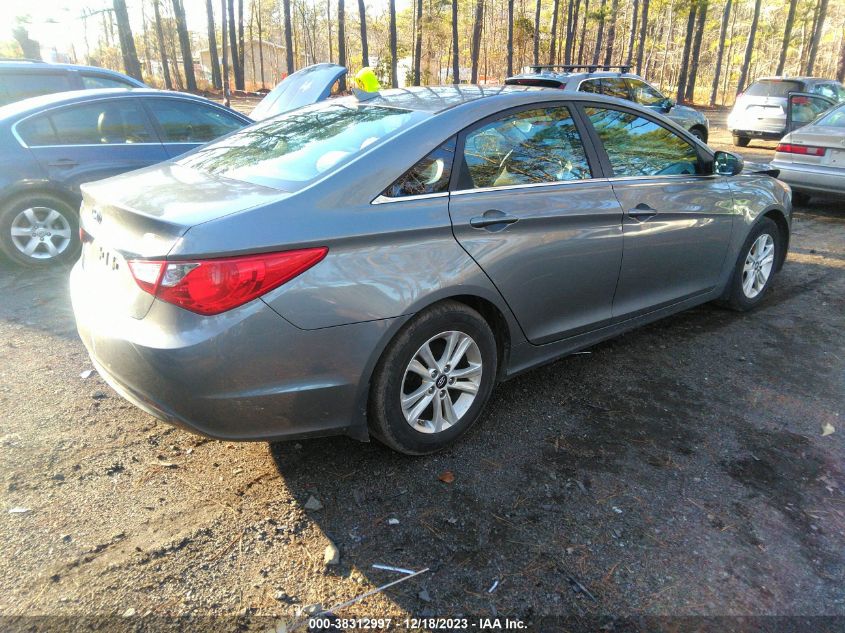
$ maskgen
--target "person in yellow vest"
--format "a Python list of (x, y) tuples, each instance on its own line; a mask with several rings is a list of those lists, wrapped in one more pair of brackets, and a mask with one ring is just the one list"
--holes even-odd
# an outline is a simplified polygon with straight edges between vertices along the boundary
[(380, 83), (375, 73), (371, 67), (365, 66), (355, 74), (354, 79), (355, 86), (361, 91), (373, 93), (378, 92), (382, 89)]

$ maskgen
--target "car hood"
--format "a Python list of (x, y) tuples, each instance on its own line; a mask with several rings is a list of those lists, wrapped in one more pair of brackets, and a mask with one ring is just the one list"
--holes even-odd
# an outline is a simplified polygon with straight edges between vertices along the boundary
[(707, 125), (708, 123), (707, 118), (701, 113), (693, 108), (683, 105), (676, 104), (672, 109), (668, 115), (669, 118), (674, 119), (678, 119), (688, 121), (697, 121)]
[(309, 105), (328, 98), (333, 84), (347, 71), (346, 67), (328, 63), (320, 63), (302, 69), (293, 73), (286, 78), (264, 97), (250, 114), (252, 119), (258, 121), (304, 106)]

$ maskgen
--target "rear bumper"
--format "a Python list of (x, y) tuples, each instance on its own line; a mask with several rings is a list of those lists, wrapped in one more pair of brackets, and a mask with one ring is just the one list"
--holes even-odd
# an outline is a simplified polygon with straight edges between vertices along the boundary
[(109, 313), (104, 298), (89, 287), (79, 263), (71, 272), (71, 296), (79, 334), (98, 372), (121, 396), (159, 419), (210, 437), (229, 440), (272, 440), (347, 433), (360, 437), (366, 389), (375, 354), (392, 321), (380, 321), (307, 331), (294, 327), (259, 299), (216, 317), (203, 317), (156, 300), (144, 320)]
[(773, 140), (778, 140), (786, 134), (786, 118), (760, 118), (756, 116), (744, 114), (732, 114), (728, 117), (727, 124), (728, 129), (733, 135), (754, 138), (759, 138)]
[(833, 169), (818, 165), (810, 165), (804, 166), (800, 164), (777, 161), (772, 161), (771, 165), (779, 170), (778, 178), (791, 186), (793, 190), (801, 192), (819, 193), (845, 195), (845, 170), (839, 169)]

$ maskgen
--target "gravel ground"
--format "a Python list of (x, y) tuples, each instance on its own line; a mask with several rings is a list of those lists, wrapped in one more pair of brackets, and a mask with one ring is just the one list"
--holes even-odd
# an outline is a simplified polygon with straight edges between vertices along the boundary
[[(790, 257), (766, 303), (752, 314), (737, 314), (709, 305), (685, 312), (499, 385), (481, 423), (453, 449), (426, 459), (401, 457), (380, 446), (339, 438), (267, 445), (210, 441), (166, 426), (121, 399), (95, 375), (81, 376), (91, 366), (74, 330), (64, 270), (31, 273), (0, 262), (0, 477), (2, 481), (0, 604), (4, 630), (72, 629), (77, 616), (98, 616), (87, 624), (133, 627), (146, 615), (146, 631), (184, 625), (186, 631), (277, 627), (304, 605), (341, 603), (402, 576), (373, 568), (374, 563), (430, 571), (339, 611), (341, 616), (472, 616), (517, 618), (538, 630), (624, 630), (620, 618), (639, 616), (845, 616), (845, 500), (843, 404), (845, 380), (845, 202), (818, 201), (797, 211)], [(702, 619), (679, 627), (677, 622), (626, 620), (630, 630), (701, 630)], [(841, 619), (791, 622), (799, 630), (844, 630)], [(712, 630), (763, 630), (761, 620), (745, 628), (730, 619)], [(340, 552), (339, 565), (325, 565), (326, 547), (333, 542)], [(772, 155), (766, 144), (741, 152), (757, 159)], [(787, 621), (770, 620), (770, 630), (787, 630)], [(729, 140), (717, 130), (714, 145)]]

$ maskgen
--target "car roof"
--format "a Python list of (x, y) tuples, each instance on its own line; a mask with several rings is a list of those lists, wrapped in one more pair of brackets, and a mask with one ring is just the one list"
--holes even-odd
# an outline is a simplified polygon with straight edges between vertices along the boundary
[(755, 83), (759, 81), (791, 81), (814, 82), (826, 82), (839, 83), (836, 79), (828, 78), (805, 76), (771, 76), (769, 77), (760, 77), (756, 79), (751, 83)]
[(62, 70), (91, 72), (119, 77), (130, 81), (142, 86), (144, 83), (125, 74), (109, 69), (100, 67), (63, 63), (54, 63), (28, 59), (11, 59), (5, 58), (0, 60), (0, 70), (4, 69), (43, 70), (47, 71), (52, 70)]
[[(0, 121), (15, 119), (55, 106), (86, 102), (109, 96), (125, 97), (158, 96), (171, 97), (208, 103), (214, 103), (207, 99), (193, 94), (148, 88), (106, 88), (100, 89), (78, 90), (46, 94), (22, 100), (0, 107)], [(237, 113), (238, 115), (247, 119), (244, 115)]]
[(359, 97), (359, 101), (368, 105), (377, 105), (428, 112), (434, 114), (471, 102), (519, 92), (532, 91), (542, 89), (528, 86), (507, 86), (503, 85), (491, 86), (461, 84), (448, 86), (420, 86), (380, 91), (376, 96), (365, 100)]

